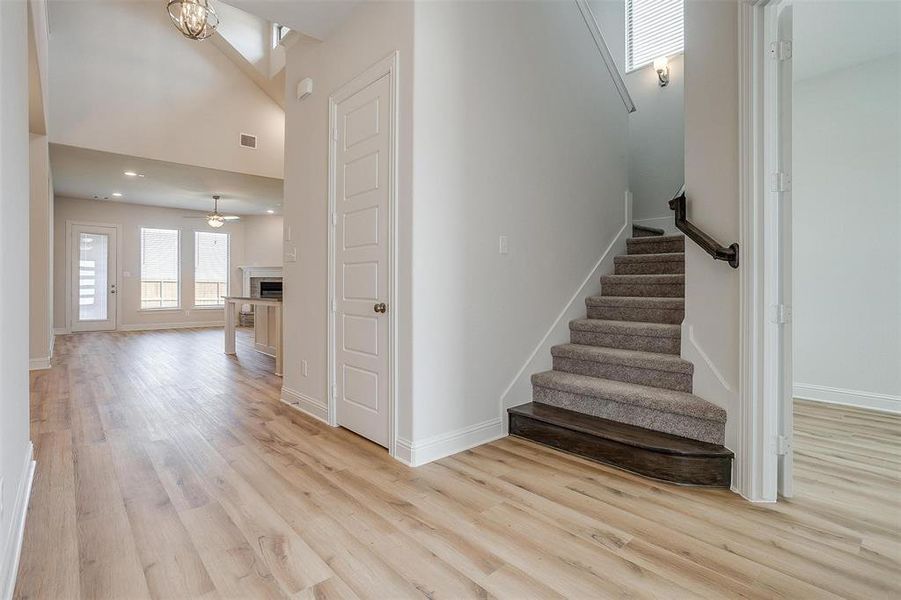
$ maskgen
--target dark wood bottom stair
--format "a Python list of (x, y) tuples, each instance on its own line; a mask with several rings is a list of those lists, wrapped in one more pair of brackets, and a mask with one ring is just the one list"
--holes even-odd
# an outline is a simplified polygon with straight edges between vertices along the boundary
[(663, 481), (683, 485), (725, 487), (730, 486), (733, 452), (722, 446), (651, 430), (545, 404), (533, 402), (508, 409), (510, 434), (583, 457)]

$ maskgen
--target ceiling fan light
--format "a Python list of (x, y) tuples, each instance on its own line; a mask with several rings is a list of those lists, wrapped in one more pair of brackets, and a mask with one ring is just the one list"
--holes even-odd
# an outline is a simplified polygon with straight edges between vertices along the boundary
[(196, 40), (202, 40), (212, 36), (219, 22), (218, 17), (212, 5), (212, 0), (169, 0), (167, 4), (167, 11), (176, 28), (186, 37)]
[(217, 228), (221, 227), (225, 224), (225, 220), (222, 216), (218, 215), (209, 216), (207, 222), (210, 227)]

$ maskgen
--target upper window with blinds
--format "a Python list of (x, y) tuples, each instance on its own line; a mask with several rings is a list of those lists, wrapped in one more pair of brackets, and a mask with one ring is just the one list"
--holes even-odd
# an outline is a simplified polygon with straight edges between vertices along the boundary
[(229, 235), (224, 233), (202, 232), (195, 232), (195, 292), (194, 305), (198, 307), (216, 307), (224, 305), (224, 296), (228, 295), (229, 249)]
[(657, 58), (671, 56), (682, 52), (684, 40), (683, 25), (683, 0), (625, 0), (626, 60), (626, 73), (652, 63)]

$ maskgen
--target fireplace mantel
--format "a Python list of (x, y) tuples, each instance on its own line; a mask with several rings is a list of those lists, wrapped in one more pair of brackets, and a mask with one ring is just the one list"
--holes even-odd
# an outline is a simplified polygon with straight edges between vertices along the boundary
[(252, 277), (283, 277), (283, 268), (275, 266), (237, 266), (242, 271), (243, 279), (242, 293), (246, 296), (250, 295), (250, 281)]

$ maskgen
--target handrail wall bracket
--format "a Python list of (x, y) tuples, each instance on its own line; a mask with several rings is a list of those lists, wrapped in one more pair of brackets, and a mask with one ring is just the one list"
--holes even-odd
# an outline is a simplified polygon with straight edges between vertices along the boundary
[(675, 211), (675, 226), (695, 242), (706, 252), (716, 260), (726, 261), (732, 268), (739, 268), (739, 243), (733, 243), (726, 247), (721, 244), (687, 220), (685, 186), (669, 202), (670, 209)]

